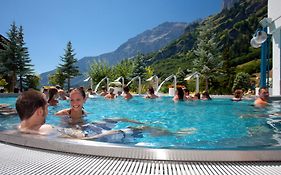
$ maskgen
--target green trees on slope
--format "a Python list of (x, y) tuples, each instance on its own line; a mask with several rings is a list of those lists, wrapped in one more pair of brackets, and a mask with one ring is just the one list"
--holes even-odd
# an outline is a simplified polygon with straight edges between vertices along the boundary
[(13, 88), (16, 87), (17, 82), (17, 78), (19, 78), (19, 86), (22, 91), (23, 87), (28, 88), (32, 87), (28, 82), (30, 81), (23, 81), (27, 79), (27, 76), (34, 75), (32, 67), (31, 60), (28, 53), (28, 48), (26, 47), (25, 46), (23, 30), (23, 27), (21, 26), (18, 28), (15, 23), (16, 22), (12, 22), (10, 30), (7, 33), (9, 41), (4, 41), (2, 44), (4, 48), (4, 50), (0, 50), (0, 73), (8, 83), (8, 91), (13, 91)]

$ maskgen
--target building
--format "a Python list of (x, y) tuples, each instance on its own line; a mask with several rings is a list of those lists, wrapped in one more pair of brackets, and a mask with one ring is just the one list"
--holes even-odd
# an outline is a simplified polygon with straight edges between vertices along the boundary
[(8, 42), (9, 40), (0, 34), (0, 50), (3, 50), (4, 48), (5, 47), (1, 44), (4, 42)]
[(268, 34), (272, 34), (272, 54), (273, 60), (272, 75), (273, 79), (272, 86), (273, 84), (272, 91), (272, 96), (281, 95), (281, 71), (280, 66), (281, 68), (281, 52), (280, 48), (281, 44), (281, 37), (280, 33), (281, 31), (281, 13), (280, 9), (281, 5), (281, 1), (279, 0), (268, 0)]

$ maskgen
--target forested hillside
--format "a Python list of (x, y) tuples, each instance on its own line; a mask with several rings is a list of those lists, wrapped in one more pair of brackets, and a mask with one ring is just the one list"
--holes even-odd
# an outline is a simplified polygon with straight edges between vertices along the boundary
[[(205, 76), (206, 80), (201, 82), (202, 85), (206, 85), (209, 81), (210, 91), (214, 93), (231, 93), (234, 79), (237, 73), (244, 72), (252, 75), (257, 72), (259, 72), (260, 49), (251, 48), (250, 44), (250, 40), (253, 34), (259, 26), (259, 21), (267, 15), (267, 0), (246, 0), (236, 4), (232, 9), (225, 9), (218, 14), (210, 16), (202, 21), (196, 21), (187, 27), (184, 34), (177, 40), (166, 47), (154, 53), (144, 56), (143, 60), (147, 66), (151, 66), (154, 70), (154, 73), (163, 79), (172, 74), (176, 74), (178, 77), (181, 83), (186, 84), (180, 78), (183, 79), (186, 74), (196, 71), (198, 71)], [(203, 58), (205, 54), (205, 62)]]

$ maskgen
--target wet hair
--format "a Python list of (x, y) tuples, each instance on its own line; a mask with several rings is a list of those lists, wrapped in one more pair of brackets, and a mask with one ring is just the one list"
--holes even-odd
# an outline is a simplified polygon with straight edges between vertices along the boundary
[(148, 91), (150, 94), (154, 94), (154, 88), (153, 87), (149, 87), (148, 90)]
[(129, 87), (128, 86), (124, 86), (123, 91), (127, 93), (128, 91), (129, 93)]
[(58, 89), (56, 88), (50, 88), (48, 92), (49, 92), (49, 95), (48, 104), (52, 98), (58, 93)]
[(195, 95), (193, 96), (196, 96), (199, 100), (200, 98), (200, 93), (195, 93)]
[(259, 93), (261, 93), (262, 90), (264, 90), (268, 91), (268, 88), (264, 87), (262, 87), (259, 89)]
[(40, 92), (35, 90), (28, 90), (30, 91), (26, 91), (21, 94), (20, 95), (17, 99), (16, 104), (16, 109), (21, 121), (30, 118), (38, 108), (42, 107), (44, 108), (47, 103), (46, 99), (43, 93)]
[(190, 92), (190, 90), (186, 88), (185, 87), (184, 92), (189, 94)]
[(70, 92), (70, 96), (72, 93), (78, 92), (77, 91), (82, 95), (84, 99), (86, 98), (86, 94), (84, 90), (80, 88), (76, 88), (74, 89)]
[(182, 88), (181, 87), (177, 87), (178, 96), (179, 100), (183, 100), (184, 98), (184, 92)]
[(243, 92), (241, 89), (236, 89), (234, 93), (234, 97), (237, 98), (242, 98)]
[[(212, 100), (208, 92), (206, 91), (205, 90), (202, 94), (202, 96), (205, 96), (205, 98), (209, 99), (207, 100)], [(200, 100), (200, 95), (199, 98)]]

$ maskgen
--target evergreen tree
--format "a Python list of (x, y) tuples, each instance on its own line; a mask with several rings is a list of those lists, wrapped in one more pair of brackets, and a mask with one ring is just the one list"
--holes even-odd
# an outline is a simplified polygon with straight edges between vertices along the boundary
[(145, 78), (146, 69), (145, 69), (146, 67), (144, 59), (144, 55), (140, 54), (139, 53), (135, 59), (133, 71), (132, 78), (137, 77), (135, 76), (140, 76), (142, 80), (143, 79)]
[(37, 90), (39, 90), (38, 87), (40, 83), (40, 76), (38, 75), (32, 74), (28, 74), (30, 75), (26, 75), (24, 81), (23, 79), (24, 83), (24, 86), (23, 84), (24, 89), (28, 89), (31, 88)]
[(59, 69), (63, 72), (64, 76), (67, 80), (68, 90), (70, 89), (70, 79), (78, 75), (80, 75), (79, 71), (78, 66), (74, 65), (77, 63), (77, 59), (75, 58), (74, 49), (72, 49), (72, 43), (69, 41), (67, 44), (67, 48), (65, 49), (65, 53), (63, 57), (61, 57), (62, 64), (60, 64)]
[(218, 48), (218, 44), (215, 40), (215, 35), (213, 31), (212, 32), (213, 27), (210, 20), (209, 22), (208, 18), (205, 22), (199, 29), (198, 41), (197, 46), (194, 52), (197, 57), (198, 58), (193, 61), (194, 67), (194, 71), (196, 71), (200, 73), (205, 79), (205, 90), (208, 91), (209, 87), (209, 82), (210, 78), (212, 78), (216, 75), (218, 75), (219, 70), (222, 66), (221, 56)]
[(24, 37), (23, 30), (22, 26), (19, 27), (18, 36), (18, 55), (17, 61), (18, 61), (17, 65), (18, 65), (17, 69), (17, 73), (19, 77), (19, 83), (20, 89), (22, 92), (23, 84), (23, 80), (24, 76), (26, 78), (27, 75), (32, 75), (33, 73), (33, 69), (30, 67), (34, 66), (31, 64), (31, 60), (29, 56), (28, 49), (29, 48), (25, 47)]
[(13, 91), (13, 89), (16, 85), (17, 72), (18, 64), (19, 52), (18, 54), (19, 49), (18, 44), (18, 30), (16, 25), (15, 22), (13, 22), (10, 29), (7, 33), (9, 41), (8, 41), (4, 43), (3, 42), (4, 50), (1, 51), (0, 71), (3, 76), (4, 74), (5, 79), (8, 80), (8, 91)]
[(29, 75), (33, 74), (32, 66), (34, 66), (29, 63), (31, 63), (31, 59), (29, 57), (28, 50), (25, 46), (24, 38), (23, 27), (21, 26), (18, 28), (15, 23), (16, 22), (13, 22), (10, 29), (8, 33), (7, 33), (9, 41), (5, 41), (2, 44), (4, 48), (5, 49), (1, 51), (0, 56), (0, 72), (8, 81), (8, 91), (13, 91), (13, 89), (16, 85), (17, 77), (19, 77), (19, 81), (20, 89), (21, 91), (23, 87), (23, 82), (27, 75)]

